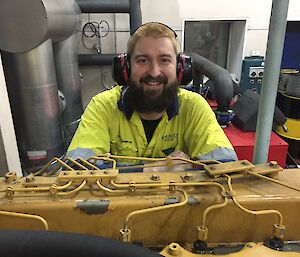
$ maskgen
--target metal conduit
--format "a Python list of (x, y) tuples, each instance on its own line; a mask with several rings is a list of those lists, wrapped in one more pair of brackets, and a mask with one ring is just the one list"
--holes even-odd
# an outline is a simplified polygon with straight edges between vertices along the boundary
[(265, 63), (264, 76), (262, 84), (257, 121), (255, 145), (253, 160), (255, 164), (267, 162), (268, 156), (271, 132), (272, 132), (272, 125), (275, 107), (275, 104), (281, 64), (283, 47), (284, 43), (286, 28), (286, 23), (288, 10), (289, 0), (273, 0), (272, 5), (272, 11), (270, 19), (270, 23)]

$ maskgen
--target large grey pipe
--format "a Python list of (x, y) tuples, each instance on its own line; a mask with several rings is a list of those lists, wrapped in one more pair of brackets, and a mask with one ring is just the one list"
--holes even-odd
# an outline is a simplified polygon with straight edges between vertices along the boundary
[[(61, 157), (64, 144), (60, 112), (56, 110), (59, 105), (57, 93), (57, 89), (56, 74), (52, 46), (52, 42), (57, 43), (56, 52), (59, 61), (65, 61), (60, 66), (68, 66), (64, 58), (70, 57), (69, 49), (58, 43), (68, 38), (79, 29), (80, 15), (80, 10), (76, 2), (72, 0), (29, 0), (25, 1), (21, 0), (11, 0), (9, 1), (0, 1), (0, 49), (16, 54), (15, 56), (11, 54), (5, 57), (5, 64), (10, 62), (15, 65), (5, 66), (6, 74), (15, 74), (15, 76), (8, 75), (10, 78), (9, 91), (17, 91), (10, 94), (12, 103), (21, 106), (20, 108), (11, 108), (15, 110), (13, 114), (16, 127), (18, 141), (18, 145), (21, 150), (25, 169), (33, 169), (37, 166), (42, 165), (55, 156)], [(59, 79), (60, 83), (66, 82), (70, 86), (68, 80), (73, 80), (62, 76), (70, 76), (75, 73), (75, 68), (65, 67), (64, 73), (59, 73)], [(71, 94), (79, 91), (71, 89)], [(67, 88), (67, 86), (62, 85), (62, 88)], [(77, 62), (69, 61), (73, 64)], [(11, 58), (11, 61), (6, 59)], [(72, 98), (78, 98), (78, 96)]]
[(197, 74), (202, 74), (206, 76), (213, 81), (215, 89), (215, 96), (219, 111), (227, 111), (230, 106), (230, 102), (232, 99), (234, 94), (233, 85), (232, 79), (228, 71), (216, 64), (199, 55), (195, 53), (188, 53), (193, 59), (193, 67)]
[(78, 26), (80, 19), (80, 10), (77, 4), (72, 0), (25, 0), (12, 0), (8, 1), (0, 1), (0, 31), (1, 35), (0, 40), (0, 49), (12, 53), (23, 53), (31, 50), (51, 38), (53, 42), (58, 42), (67, 38), (78, 30)]
[(75, 34), (63, 41), (55, 44), (54, 43), (53, 47), (55, 59), (55, 65), (57, 77), (58, 87), (63, 94), (66, 100), (66, 104), (63, 113), (63, 127), (65, 143), (66, 147), (68, 146), (76, 130), (82, 114), (83, 110), (81, 95), (81, 91), (82, 83), (81, 81), (78, 63), (78, 58), (76, 50), (76, 43)]
[[(11, 54), (3, 52), (2, 56), (3, 58), (5, 75), (13, 113), (13, 117), (18, 139), (19, 148), (22, 158), (23, 165), (27, 168), (34, 169), (41, 166), (55, 156), (60, 156), (64, 153), (63, 137), (61, 127), (61, 122), (60, 111), (58, 101), (56, 76), (54, 67), (53, 58), (52, 43), (50, 39), (38, 47), (25, 53), (17, 54)], [(37, 66), (32, 66), (33, 62)]]
[(257, 121), (255, 145), (253, 160), (255, 164), (267, 162), (268, 158), (269, 147), (274, 113), (277, 90), (279, 78), (281, 62), (286, 29), (286, 23), (288, 10), (289, 0), (273, 0), (270, 21), (269, 31), (265, 64), (264, 75), (260, 97), (259, 107)]

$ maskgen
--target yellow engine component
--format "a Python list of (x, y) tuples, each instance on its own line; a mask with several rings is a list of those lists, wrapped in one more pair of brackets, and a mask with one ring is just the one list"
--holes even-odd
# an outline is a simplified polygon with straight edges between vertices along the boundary
[[(166, 158), (167, 172), (141, 172), (119, 173), (128, 167), (117, 168), (115, 159), (120, 159), (120, 156), (93, 157), (89, 160), (55, 159), (39, 172), (18, 179), (13, 172), (9, 172), (0, 181), (0, 230), (45, 230), (78, 233), (101, 236), (128, 242), (138, 242), (149, 248), (164, 249), (161, 254), (165, 256), (192, 256), (193, 243), (198, 240), (207, 242), (208, 247), (230, 246), (244, 244), (245, 248), (241, 252), (245, 253), (252, 248), (265, 252), (265, 247), (258, 245), (249, 246), (248, 242), (262, 242), (274, 238), (278, 240), (300, 242), (300, 223), (297, 218), (300, 211), (300, 169), (283, 170), (275, 161), (266, 164), (254, 165), (247, 161), (240, 161), (223, 164), (215, 161), (198, 162), (179, 158)], [(188, 163), (193, 165), (193, 170), (172, 172), (172, 165)], [(96, 165), (99, 160), (110, 164), (108, 169), (100, 169)], [(156, 165), (147, 158), (149, 168)], [(174, 241), (181, 245), (168, 245)], [(288, 256), (300, 256), (296, 253)], [(280, 256), (278, 255), (262, 255), (266, 256)]]

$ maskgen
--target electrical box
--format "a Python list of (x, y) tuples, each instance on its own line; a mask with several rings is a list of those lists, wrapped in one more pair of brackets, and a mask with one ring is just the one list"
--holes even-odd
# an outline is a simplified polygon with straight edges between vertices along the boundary
[(249, 56), (251, 57), (246, 57), (243, 61), (241, 78), (240, 87), (242, 91), (244, 91), (248, 89), (251, 89), (259, 93), (260, 93), (264, 71), (264, 57), (262, 56)]

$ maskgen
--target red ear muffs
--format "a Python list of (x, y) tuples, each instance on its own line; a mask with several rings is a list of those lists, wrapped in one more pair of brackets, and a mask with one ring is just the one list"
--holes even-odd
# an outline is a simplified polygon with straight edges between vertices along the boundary
[(126, 54), (121, 54), (113, 58), (112, 69), (112, 75), (117, 84), (121, 86), (128, 85), (130, 77), (130, 67), (129, 56)]
[(184, 53), (179, 53), (177, 57), (177, 78), (178, 80), (180, 85), (186, 85), (192, 81), (192, 68), (193, 70), (192, 63), (192, 57), (187, 55)]

